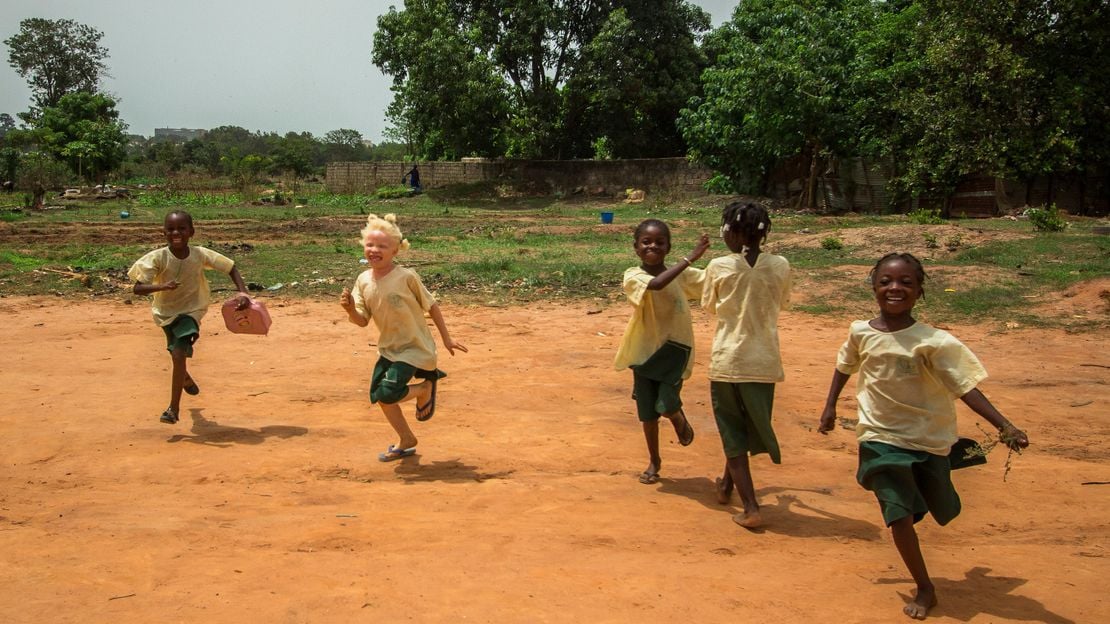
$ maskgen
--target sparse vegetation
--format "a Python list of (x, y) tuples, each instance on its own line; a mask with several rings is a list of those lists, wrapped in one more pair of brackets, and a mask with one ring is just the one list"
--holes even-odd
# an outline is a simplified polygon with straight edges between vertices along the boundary
[(1042, 232), (1057, 232), (1061, 231), (1067, 227), (1067, 222), (1059, 212), (1056, 206), (1053, 204), (1046, 207), (1031, 208), (1026, 213), (1035, 230)]

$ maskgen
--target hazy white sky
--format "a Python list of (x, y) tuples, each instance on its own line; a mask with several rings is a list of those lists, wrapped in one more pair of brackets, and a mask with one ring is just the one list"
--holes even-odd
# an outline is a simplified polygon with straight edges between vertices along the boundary
[[(404, 6), (401, 0), (113, 0), (1, 0), (0, 42), (19, 32), (19, 22), (27, 18), (72, 19), (105, 33), (100, 44), (107, 48), (110, 75), (101, 88), (119, 98), (118, 108), (131, 133), (152, 136), (155, 127), (210, 128), (233, 124), (255, 131), (308, 131), (318, 136), (338, 128), (354, 128), (370, 140), (379, 141), (386, 124), (384, 111), (390, 101), (389, 80), (371, 62), (372, 39), (377, 17), (392, 6)], [(14, 115), (30, 107), (30, 88), (8, 63), (8, 46), (0, 44), (0, 111)], [(714, 26), (728, 18), (739, 0), (696, 0), (713, 18)]]

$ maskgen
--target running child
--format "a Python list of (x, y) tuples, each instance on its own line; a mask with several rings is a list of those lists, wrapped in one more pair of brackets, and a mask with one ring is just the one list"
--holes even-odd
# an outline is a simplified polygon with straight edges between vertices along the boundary
[(658, 422), (661, 415), (671, 421), (681, 445), (687, 446), (693, 442), (694, 432), (683, 411), (680, 393), (683, 381), (692, 375), (694, 335), (688, 299), (700, 298), (704, 273), (701, 269), (691, 268), (692, 263), (701, 257), (709, 246), (708, 236), (703, 234), (692, 252), (670, 268), (663, 263), (671, 248), (670, 228), (661, 220), (649, 219), (639, 224), (634, 233), (634, 251), (641, 260), (640, 266), (628, 268), (623, 277), (624, 292), (634, 307), (614, 361), (615, 370), (633, 369), (633, 396), (648, 448), (649, 464), (639, 477), (640, 483), (651, 484), (658, 482), (661, 463), (659, 448)]
[[(370, 401), (380, 406), (387, 420), (399, 436), (399, 441), (378, 456), (380, 461), (387, 462), (413, 455), (418, 441), (404, 417), (399, 403), (416, 399), (416, 420), (425, 421), (434, 416), (437, 381), (446, 374), (437, 369), (436, 346), (424, 317), (427, 312), (437, 327), (445, 347), (453, 356), (456, 349), (465, 353), (468, 349), (450, 336), (438, 304), (414, 271), (394, 263), (395, 256), (411, 246), (396, 224), (396, 216), (388, 213), (384, 218), (371, 214), (361, 232), (364, 254), (370, 268), (359, 275), (352, 289), (344, 289), (339, 302), (352, 323), (365, 328), (372, 319), (379, 333), (378, 345), (379, 357), (373, 372), (370, 387)], [(422, 381), (409, 384), (414, 378)]]
[(138, 295), (153, 294), (152, 309), (153, 320), (164, 330), (172, 362), (170, 404), (158, 419), (164, 423), (171, 424), (178, 423), (182, 390), (191, 395), (199, 395), (200, 389), (188, 371), (186, 361), (193, 356), (193, 345), (199, 338), (199, 325), (210, 303), (210, 291), (204, 270), (216, 270), (228, 274), (238, 290), (239, 298), (237, 309), (241, 310), (250, 305), (247, 288), (234, 262), (220, 253), (198, 246), (190, 246), (189, 241), (195, 233), (191, 214), (177, 209), (164, 217), (163, 231), (168, 246), (147, 253), (130, 267), (128, 274), (135, 283), (132, 291)]
[(916, 597), (902, 609), (910, 618), (923, 619), (937, 601), (914, 527), (928, 511), (942, 527), (958, 515), (962, 505), (949, 476), (954, 462), (963, 459), (951, 455), (957, 439), (956, 397), (999, 430), (1001, 440), (1015, 450), (1029, 445), (1028, 437), (1000, 414), (976, 386), (988, 376), (977, 357), (962, 343), (947, 332), (915, 321), (911, 313), (918, 298), (924, 296), (925, 271), (917, 258), (907, 252), (884, 255), (871, 270), (871, 284), (880, 310), (877, 318), (852, 322), (847, 342), (840, 349), (827, 400), (820, 419), (819, 432), (826, 435), (836, 424), (836, 402), (850, 375), (859, 372), (857, 384), (859, 461), (856, 481), (876, 495), (885, 522), (902, 559), (916, 583)]
[(790, 292), (790, 264), (781, 256), (762, 252), (760, 247), (770, 231), (771, 223), (766, 209), (753, 203), (732, 202), (723, 210), (721, 235), (732, 254), (714, 259), (708, 264), (702, 306), (718, 317), (709, 368), (712, 404), (726, 459), (723, 475), (717, 482), (718, 501), (727, 505), (734, 485), (743, 505), (743, 512), (732, 516), (736, 523), (751, 530), (763, 523), (747, 456), (767, 453), (775, 464), (781, 463), (781, 453), (771, 422), (775, 384), (785, 379), (780, 356), (777, 324), (780, 310), (788, 304)]

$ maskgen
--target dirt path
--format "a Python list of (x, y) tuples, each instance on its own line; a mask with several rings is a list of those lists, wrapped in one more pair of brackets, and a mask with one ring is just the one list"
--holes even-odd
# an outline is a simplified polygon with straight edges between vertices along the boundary
[[(275, 327), (267, 338), (231, 335), (210, 312), (192, 369), (203, 394), (185, 399), (181, 424), (167, 427), (155, 419), (166, 403), (169, 359), (145, 306), (7, 297), (0, 300), (0, 389), (0, 622), (456, 622), (813, 622), (896, 622), (911, 587), (871, 497), (854, 483), (855, 445), (849, 430), (822, 438), (813, 429), (847, 322), (789, 313), (782, 320), (787, 381), (777, 390), (776, 427), (785, 455), (781, 467), (760, 458), (752, 464), (769, 526), (756, 534), (730, 522), (731, 509), (715, 503), (711, 483), (723, 464), (704, 377), (711, 322), (697, 310), (697, 372), (684, 393), (698, 439), (688, 449), (663, 436), (663, 481), (650, 487), (635, 481), (647, 458), (629, 394), (630, 376), (609, 366), (628, 312), (624, 305), (545, 304), (505, 309), (447, 306), (447, 323), (471, 353), (447, 358), (436, 417), (416, 426), (420, 455), (385, 465), (375, 458), (392, 440), (387, 423), (365, 400), (373, 334), (348, 324), (335, 304), (269, 301)], [(941, 600), (933, 622), (1110, 622), (1110, 409), (1110, 351), (1104, 335), (1022, 330), (993, 335), (978, 327), (953, 327), (993, 374), (982, 387), (1004, 412), (1027, 430), (1034, 444), (1003, 481), (1003, 453), (992, 455), (989, 465), (956, 473), (965, 512), (947, 528), (925, 519), (919, 530)], [(961, 431), (982, 438), (969, 412), (962, 410)], [(841, 415), (853, 416), (854, 401), (846, 399)]]

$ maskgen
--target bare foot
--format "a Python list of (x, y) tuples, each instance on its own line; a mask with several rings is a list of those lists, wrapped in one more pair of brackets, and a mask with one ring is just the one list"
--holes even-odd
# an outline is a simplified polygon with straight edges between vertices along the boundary
[(733, 515), (732, 518), (734, 522), (743, 527), (749, 529), (757, 528), (762, 525), (761, 513), (757, 510), (752, 511), (747, 511)]
[(647, 484), (653, 484), (659, 482), (659, 470), (662, 462), (651, 461), (646, 469), (640, 474), (639, 479), (640, 483)]
[(903, 611), (907, 616), (913, 619), (924, 620), (929, 610), (937, 604), (937, 601), (934, 587), (923, 588), (919, 587), (916, 594), (915, 598), (904, 606)]
[(717, 499), (720, 504), (725, 505), (730, 503), (733, 486), (731, 478), (727, 477), (723, 478), (718, 477), (715, 482)]

